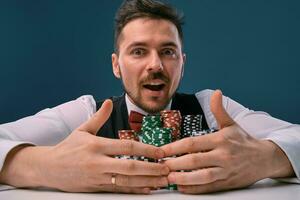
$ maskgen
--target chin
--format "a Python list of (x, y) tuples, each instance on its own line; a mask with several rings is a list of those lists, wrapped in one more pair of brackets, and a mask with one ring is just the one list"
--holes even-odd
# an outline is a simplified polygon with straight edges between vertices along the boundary
[(153, 102), (147, 103), (142, 105), (142, 109), (151, 114), (152, 113), (157, 113), (164, 109), (167, 106), (168, 102), (164, 102), (160, 103), (155, 102), (151, 101)]
[(144, 110), (148, 113), (151, 114), (156, 114), (163, 110), (163, 108), (152, 107), (148, 107), (143, 109)]

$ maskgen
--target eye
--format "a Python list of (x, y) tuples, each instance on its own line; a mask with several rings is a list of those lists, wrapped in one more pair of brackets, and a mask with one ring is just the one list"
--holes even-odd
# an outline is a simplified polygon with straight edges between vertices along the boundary
[(139, 48), (135, 48), (137, 49), (133, 49), (131, 52), (132, 55), (137, 56), (141, 56), (145, 54), (145, 49)]
[(175, 56), (176, 55), (176, 51), (174, 49), (168, 48), (167, 49), (163, 49), (162, 52), (163, 55), (170, 56)]

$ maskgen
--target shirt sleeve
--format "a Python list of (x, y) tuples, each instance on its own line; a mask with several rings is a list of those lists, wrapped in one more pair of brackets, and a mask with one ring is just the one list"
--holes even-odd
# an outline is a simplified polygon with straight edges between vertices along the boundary
[(43, 110), (32, 116), (26, 117), (21, 119), (14, 122), (4, 124), (0, 125), (0, 172), (2, 168), (6, 157), (9, 152), (15, 147), (22, 144), (41, 145), (54, 145), (58, 143), (68, 136), (71, 132), (81, 124), (87, 120), (92, 116), (96, 109), (96, 105), (95, 101), (93, 97), (89, 95), (79, 97), (78, 99), (59, 105), (53, 108), (50, 108)]
[[(297, 178), (291, 178), (281, 179), (279, 180), (296, 183), (300, 183), (300, 125), (296, 124), (292, 124), (288, 122), (272, 117), (268, 113), (259, 111), (254, 111), (244, 107), (240, 104), (226, 96), (223, 96), (223, 105), (225, 109), (228, 113), (234, 120), (237, 123), (250, 135), (255, 138), (260, 139), (264, 139), (273, 141), (276, 144), (284, 151), (288, 158), (291, 163)], [(207, 121), (209, 128), (218, 128), (217, 122), (212, 113), (210, 109), (210, 98), (214, 91), (206, 89), (196, 93), (196, 96), (204, 112), (205, 117)]]

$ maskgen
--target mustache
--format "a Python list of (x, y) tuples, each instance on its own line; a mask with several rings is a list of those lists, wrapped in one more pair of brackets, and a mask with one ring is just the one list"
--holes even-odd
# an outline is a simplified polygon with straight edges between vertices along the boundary
[(166, 76), (161, 72), (157, 72), (155, 73), (151, 73), (146, 77), (141, 80), (141, 84), (143, 84), (149, 82), (153, 80), (157, 80), (157, 79), (161, 80), (165, 83), (167, 84), (170, 81), (168, 77)]

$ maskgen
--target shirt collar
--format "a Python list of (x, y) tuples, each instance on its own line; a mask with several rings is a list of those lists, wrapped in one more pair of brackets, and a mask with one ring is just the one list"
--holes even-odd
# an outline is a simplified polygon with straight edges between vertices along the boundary
[[(135, 111), (140, 113), (144, 115), (148, 115), (150, 113), (148, 113), (134, 104), (135, 103), (131, 102), (126, 92), (125, 96), (126, 106), (127, 104), (128, 115), (129, 115), (131, 111)], [(169, 103), (164, 110), (169, 110), (171, 109), (172, 99), (171, 99)]]

